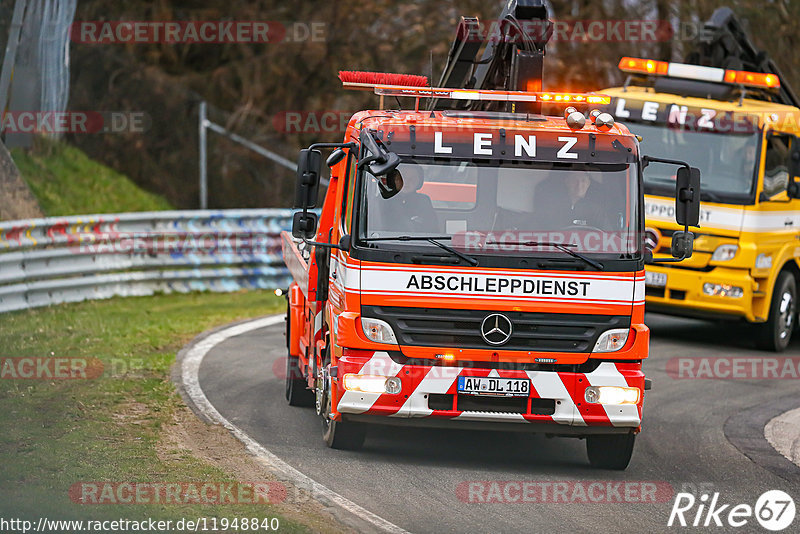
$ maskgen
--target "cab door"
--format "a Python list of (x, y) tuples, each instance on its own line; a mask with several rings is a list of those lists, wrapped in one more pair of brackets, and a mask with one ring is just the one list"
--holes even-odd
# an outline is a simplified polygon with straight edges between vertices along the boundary
[[(352, 266), (357, 262), (350, 257), (349, 250), (330, 249), (329, 289), (330, 317), (332, 322), (342, 311), (357, 311), (359, 303), (351, 293), (348, 302), (347, 287), (352, 285), (355, 272), (357, 280), (357, 271)], [(339, 243), (342, 237), (350, 235), (352, 226), (353, 204), (355, 200), (355, 187), (357, 162), (356, 158), (357, 150), (348, 150), (348, 156), (341, 164), (341, 195), (339, 199), (336, 216), (337, 222), (334, 226), (331, 238), (333, 243)]]
[[(769, 130), (764, 137), (755, 211), (752, 217), (746, 217), (742, 235), (743, 240), (752, 239), (755, 253), (751, 267), (754, 278), (758, 286), (754, 294), (753, 312), (756, 317), (767, 319), (776, 281), (780, 272), (788, 262), (794, 262), (800, 249), (800, 199), (792, 198), (787, 191), (791, 170), (791, 159), (792, 151), (798, 149), (798, 139), (793, 135)], [(800, 280), (795, 281), (800, 286)]]

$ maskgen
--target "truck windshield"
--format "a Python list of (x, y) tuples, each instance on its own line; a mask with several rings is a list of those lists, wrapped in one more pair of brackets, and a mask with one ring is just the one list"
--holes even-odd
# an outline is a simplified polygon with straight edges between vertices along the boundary
[(636, 228), (637, 190), (637, 172), (634, 164), (580, 164), (517, 162), (482, 163), (470, 161), (417, 158), (403, 160), (398, 169), (399, 176), (390, 177), (400, 191), (386, 199), (379, 186), (379, 179), (367, 172), (363, 174), (357, 234), (365, 246), (396, 249), (435, 246), (423, 240), (394, 240), (388, 238), (406, 236), (440, 236), (451, 247), (468, 254), (564, 257), (563, 247), (552, 246), (552, 242), (567, 245), (575, 252), (616, 258), (639, 251)]
[[(756, 170), (756, 159), (759, 136), (757, 132), (740, 134), (730, 133), (711, 133), (681, 130), (664, 126), (657, 126), (631, 123), (629, 126), (632, 132), (643, 137), (641, 145), (643, 153), (663, 158), (683, 160), (700, 169), (702, 198), (709, 201), (742, 203), (747, 201), (753, 197), (754, 181)], [(674, 196), (676, 166), (657, 163), (651, 163), (643, 172), (646, 193)]]

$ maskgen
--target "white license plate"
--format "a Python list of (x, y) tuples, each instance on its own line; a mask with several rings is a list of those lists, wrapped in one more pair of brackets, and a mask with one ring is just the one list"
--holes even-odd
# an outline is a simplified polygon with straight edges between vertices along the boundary
[(645, 276), (645, 282), (646, 286), (657, 287), (665, 287), (667, 284), (667, 274), (663, 273), (653, 272), (646, 271)]
[(525, 397), (529, 396), (530, 388), (530, 379), (489, 377), (473, 377), (459, 376), (457, 387), (458, 392), (463, 394), (505, 396), (518, 396)]

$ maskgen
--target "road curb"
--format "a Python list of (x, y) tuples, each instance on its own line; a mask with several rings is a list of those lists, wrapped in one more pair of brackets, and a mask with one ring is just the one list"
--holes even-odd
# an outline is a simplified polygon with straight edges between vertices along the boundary
[(284, 315), (273, 315), (255, 319), (240, 321), (219, 327), (200, 334), (178, 352), (171, 374), (172, 378), (186, 403), (198, 417), (211, 424), (220, 424), (245, 445), (247, 451), (279, 478), (301, 488), (307, 488), (316, 500), (329, 507), (339, 520), (361, 532), (386, 532), (394, 534), (409, 534), (406, 530), (367, 510), (307, 476), (276, 456), (219, 413), (206, 397), (199, 383), (199, 369), (205, 355), (216, 346), (230, 338), (282, 322)]
[(791, 395), (769, 403), (765, 403), (743, 411), (728, 418), (724, 425), (724, 433), (729, 442), (745, 455), (758, 465), (789, 482), (800, 485), (800, 468), (777, 451), (765, 436), (765, 428), (769, 422), (779, 416), (800, 406), (800, 395)]
[(775, 450), (788, 459), (800, 467), (800, 407), (798, 407), (783, 413), (771, 419), (765, 427), (764, 431), (765, 437)]

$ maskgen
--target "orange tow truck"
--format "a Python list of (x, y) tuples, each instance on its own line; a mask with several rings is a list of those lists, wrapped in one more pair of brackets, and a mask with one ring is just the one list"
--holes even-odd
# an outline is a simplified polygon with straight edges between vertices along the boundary
[[(591, 109), (611, 101), (604, 95), (530, 91), (530, 78), (500, 87), (481, 82), (470, 87), (431, 87), (400, 77), (350, 73), (342, 76), (346, 86), (371, 89), (383, 99), (413, 98), (411, 109), (361, 111), (351, 117), (342, 143), (319, 143), (301, 151), (297, 171), (296, 206), (292, 232), (283, 234), (283, 256), (294, 280), (288, 290), (286, 399), (292, 406), (314, 406), (322, 421), (324, 441), (333, 448), (358, 448), (375, 425), (405, 425), (526, 431), (586, 439), (589, 463), (600, 468), (626, 469), (641, 425), (646, 380), (641, 364), (648, 355), (649, 332), (644, 323), (645, 260), (650, 261), (644, 247), (643, 160), (636, 137), (606, 114)], [(677, 165), (675, 214), (684, 231), (672, 235), (673, 262), (691, 255), (693, 237), (688, 227), (698, 225), (699, 172), (680, 161)], [(319, 213), (315, 211), (322, 168), (322, 149), (334, 149), (327, 159), (330, 181)], [(559, 115), (542, 115), (540, 105), (561, 104)], [(426, 98), (430, 108), (419, 109)]]

